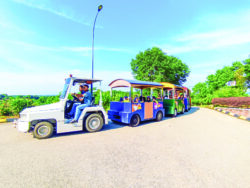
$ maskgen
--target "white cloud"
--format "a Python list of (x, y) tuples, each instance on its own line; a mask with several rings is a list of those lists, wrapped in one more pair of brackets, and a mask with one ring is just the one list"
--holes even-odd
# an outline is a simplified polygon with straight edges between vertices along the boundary
[[(175, 37), (172, 39), (173, 41), (166, 44), (162, 44), (156, 45), (160, 47), (165, 51), (170, 54), (177, 54), (190, 52), (197, 51), (207, 51), (212, 50), (221, 49), (233, 46), (246, 44), (250, 43), (250, 25), (248, 24), (250, 20), (250, 10), (248, 10), (232, 14), (210, 15), (206, 17), (199, 18), (198, 21), (203, 27), (211, 27), (210, 31), (204, 32), (198, 32), (194, 33), (193, 29), (185, 32), (185, 33)], [(213, 22), (210, 21), (213, 20)]]
[(246, 27), (246, 28), (235, 29), (224, 31), (226, 30), (221, 30), (208, 32), (204, 33), (198, 33), (188, 36), (179, 37), (176, 41), (177, 41), (177, 45), (157, 45), (159, 46), (166, 52), (172, 54), (177, 54), (195, 51), (205, 51), (219, 49), (229, 47), (231, 46), (245, 44), (250, 43), (250, 34), (249, 30), (250, 28)]
[[(3, 45), (4, 43), (11, 44), (13, 49), (13, 45), (21, 49), (19, 50), (23, 50), (26, 49), (31, 51), (35, 53), (35, 52), (39, 52), (40, 53), (44, 51), (45, 52), (66, 52), (77, 53), (78, 55), (90, 57), (92, 53), (92, 47), (88, 46), (77, 46), (79, 47), (73, 46), (46, 46), (35, 44), (25, 42), (21, 41), (7, 40), (0, 40), (0, 41)], [(95, 47), (95, 51), (102, 51), (115, 52), (128, 53), (132, 53), (132, 51), (130, 49), (120, 48), (99, 47), (98, 47), (99, 46)], [(0, 45), (0, 49), (4, 51), (1, 51), (0, 53), (0, 57), (3, 56), (7, 57), (6, 56), (6, 53), (2, 52), (5, 51), (7, 52), (5, 48), (3, 50)], [(61, 54), (62, 53), (58, 54), (61, 55)]]
[(216, 70), (208, 69), (207, 70), (202, 72), (203, 73), (191, 72), (189, 76), (190, 77), (188, 77), (186, 82), (184, 83), (184, 87), (185, 86), (191, 89), (199, 82), (205, 82), (208, 75), (213, 74), (214, 74)]
[[(0, 86), (0, 93), (6, 93), (10, 95), (50, 95), (57, 94), (63, 89), (64, 79), (66, 78), (71, 74), (76, 77), (89, 78), (91, 73), (86, 71), (87, 72), (76, 70), (68, 70), (68, 73), (62, 72), (30, 72), (29, 74), (22, 72), (18, 73), (4, 72), (0, 72), (0, 80), (2, 80)], [(133, 78), (131, 72), (121, 71), (95, 71), (95, 78), (103, 79), (102, 86), (102, 90), (108, 90), (108, 84), (113, 80), (118, 78), (131, 79)]]
[(50, 1), (46, 1), (30, 0), (11, 0), (17, 3), (23, 4), (23, 5), (38, 9), (49, 12), (56, 15), (70, 20), (74, 22), (89, 26), (90, 26), (90, 23), (82, 20), (76, 17), (73, 11), (67, 8), (68, 9), (64, 8), (59, 10), (59, 9), (52, 8), (51, 3), (48, 2)]
[(21, 33), (26, 34), (30, 34), (28, 35), (35, 34), (32, 31), (28, 30), (26, 30), (16, 25), (11, 24), (10, 22), (5, 20), (1, 18), (0, 19), (0, 28), (3, 28), (0, 31), (3, 32), (1, 31), (6, 30), (9, 32), (7, 33), (14, 32), (18, 32), (19, 35)]

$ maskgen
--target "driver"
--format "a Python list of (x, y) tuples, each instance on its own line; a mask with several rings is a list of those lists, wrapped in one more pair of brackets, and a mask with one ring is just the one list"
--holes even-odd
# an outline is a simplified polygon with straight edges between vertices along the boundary
[(73, 116), (77, 106), (84, 102), (83, 100), (84, 100), (82, 96), (85, 92), (84, 90), (84, 86), (82, 84), (81, 86), (80, 84), (79, 89), (80, 94), (78, 94), (72, 93), (71, 95), (75, 97), (76, 97), (78, 102), (73, 102), (72, 100), (71, 107), (69, 107), (69, 113), (68, 113), (70, 117)]
[(91, 105), (92, 97), (91, 92), (89, 92), (89, 87), (86, 83), (83, 87), (83, 90), (86, 92), (82, 95), (83, 97), (83, 99), (81, 99), (85, 102), (84, 103), (79, 105), (76, 107), (76, 111), (75, 114), (74, 119), (72, 119), (70, 123), (74, 123), (77, 122), (81, 114), (81, 110), (82, 111), (87, 107)]

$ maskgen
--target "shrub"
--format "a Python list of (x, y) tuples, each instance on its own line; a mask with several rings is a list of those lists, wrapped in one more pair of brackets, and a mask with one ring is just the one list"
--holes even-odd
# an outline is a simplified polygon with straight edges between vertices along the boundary
[(250, 97), (230, 97), (228, 98), (215, 98), (212, 100), (212, 104), (216, 106), (220, 106), (235, 107), (245, 107), (249, 108), (250, 106)]

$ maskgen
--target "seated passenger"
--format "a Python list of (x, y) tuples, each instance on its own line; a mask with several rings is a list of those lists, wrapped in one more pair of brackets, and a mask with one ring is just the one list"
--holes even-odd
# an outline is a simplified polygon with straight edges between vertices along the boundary
[(151, 102), (151, 100), (150, 96), (147, 96), (146, 102)]
[(123, 98), (121, 97), (120, 96), (120, 101), (118, 102), (123, 102)]
[(139, 98), (139, 102), (142, 103), (146, 102), (145, 101), (145, 97), (141, 96)]
[(125, 95), (123, 102), (130, 102), (128, 97), (126, 96)]
[(157, 101), (155, 96), (153, 96), (153, 102), (158, 104), (158, 101)]
[(139, 101), (138, 95), (135, 95), (135, 97), (133, 101), (134, 103), (138, 103)]
[(183, 100), (184, 98), (182, 93), (180, 93), (178, 99)]
[(157, 99), (161, 101), (163, 100), (163, 96), (162, 98), (161, 95), (158, 95)]
[(154, 109), (159, 109), (157, 108), (162, 107), (162, 104), (157, 101), (155, 96), (153, 96), (153, 103)]

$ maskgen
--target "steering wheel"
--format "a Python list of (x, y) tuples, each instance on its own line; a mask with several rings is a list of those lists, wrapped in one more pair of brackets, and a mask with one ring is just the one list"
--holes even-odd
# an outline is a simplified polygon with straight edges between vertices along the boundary
[(74, 97), (73, 101), (76, 102), (80, 102), (80, 101), (77, 97), (73, 95), (73, 99)]

